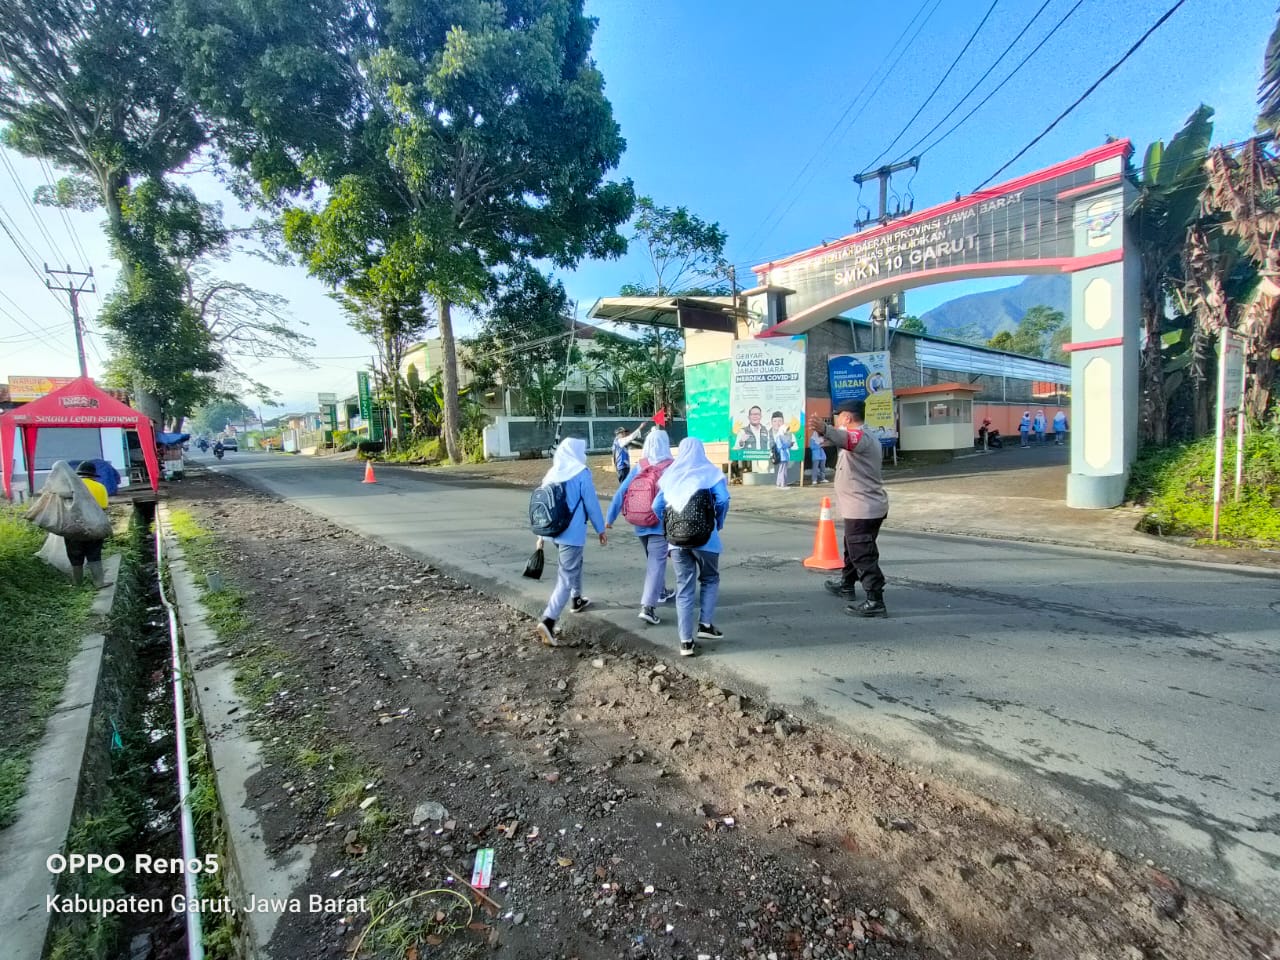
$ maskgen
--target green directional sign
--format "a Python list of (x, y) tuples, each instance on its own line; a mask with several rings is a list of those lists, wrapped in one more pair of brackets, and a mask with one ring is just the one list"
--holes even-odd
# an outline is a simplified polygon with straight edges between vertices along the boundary
[(367, 424), (372, 424), (373, 414), (369, 376), (367, 372), (360, 371), (357, 375), (358, 399), (361, 419)]

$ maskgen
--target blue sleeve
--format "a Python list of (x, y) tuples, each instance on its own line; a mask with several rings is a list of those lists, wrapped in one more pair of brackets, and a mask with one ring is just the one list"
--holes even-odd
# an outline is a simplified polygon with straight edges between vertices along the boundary
[(578, 474), (582, 499), (586, 510), (586, 514), (597, 533), (603, 533), (605, 529), (605, 523), (599, 500), (590, 471), (588, 470)]
[(664, 493), (660, 489), (656, 494), (651, 508), (654, 513), (659, 519), (660, 524), (661, 524), (666, 505)]
[(723, 529), (727, 516), (730, 501), (730, 497), (726, 482), (722, 479), (712, 490), (712, 494), (715, 501), (715, 507), (717, 522), (717, 529)]
[(620, 512), (625, 494), (630, 485), (634, 479), (639, 473), (639, 471), (631, 471), (627, 475), (622, 484), (616, 492), (612, 499), (609, 509), (606, 516), (606, 524), (613, 524), (616, 520)]

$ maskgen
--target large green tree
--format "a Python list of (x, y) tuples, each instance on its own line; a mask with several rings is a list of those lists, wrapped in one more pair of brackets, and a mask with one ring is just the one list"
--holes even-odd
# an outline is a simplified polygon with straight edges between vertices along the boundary
[(1020, 320), (1014, 331), (1005, 330), (998, 333), (987, 342), (988, 346), (1023, 355), (1062, 362), (1066, 357), (1061, 348), (1069, 334), (1069, 327), (1063, 312), (1044, 305), (1036, 305), (1029, 308)]
[(491, 302), (477, 335), (465, 343), (464, 362), (484, 387), (500, 386), (518, 391), (530, 412), (547, 422), (553, 421), (557, 410), (558, 393), (570, 369), (578, 365), (582, 353), (571, 341), (575, 321), (571, 317), (567, 293), (560, 281), (552, 281), (532, 265), (520, 263), (503, 280), (501, 291)]
[(410, 413), (405, 401), (405, 383), (400, 371), (404, 356), (409, 347), (424, 336), (431, 323), (420, 295), (401, 295), (394, 289), (370, 283), (351, 282), (335, 297), (347, 315), (350, 326), (368, 338), (378, 354), (386, 390), (393, 405), (396, 440), (404, 441), (406, 415)]
[[(624, 285), (620, 291), (621, 296), (703, 296), (728, 295), (731, 291), (725, 283), (728, 267), (724, 257), (727, 235), (717, 222), (706, 221), (682, 207), (659, 207), (648, 195), (637, 199), (631, 243), (643, 249), (648, 258), (651, 274), (642, 281)], [(634, 352), (636, 356), (625, 361), (628, 381), (648, 396), (653, 407), (671, 410), (675, 401), (681, 399), (683, 335), (680, 331), (657, 327), (638, 327), (632, 324), (636, 346), (621, 342), (612, 345), (620, 360)]]
[[(461, 460), (454, 306), (476, 307), (493, 291), (495, 274), (529, 257), (566, 267), (587, 256), (617, 256), (626, 248), (617, 228), (631, 214), (632, 186), (604, 180), (620, 159), (624, 144), (589, 50), (595, 22), (584, 15), (581, 0), (450, 0), (427, 4), (398, 0), (353, 4), (323, 0), (269, 0), (251, 9), (235, 0), (185, 0), (181, 14), (197, 40), (188, 59), (197, 75), (192, 84), (212, 114), (224, 120), (223, 148), (268, 195), (289, 196), (318, 182), (328, 188), (321, 202), (287, 221), (288, 235), (315, 274), (342, 282), (341, 263), (358, 263), (358, 274), (378, 269), (378, 283), (395, 290), (426, 289), (435, 300), (443, 354), (444, 434), (450, 458)], [(276, 84), (285, 91), (315, 90), (311, 100), (275, 96)]]

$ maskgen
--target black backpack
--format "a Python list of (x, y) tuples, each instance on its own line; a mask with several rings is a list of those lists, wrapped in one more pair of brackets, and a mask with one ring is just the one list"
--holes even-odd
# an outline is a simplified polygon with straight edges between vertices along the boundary
[(697, 490), (681, 510), (676, 510), (670, 505), (666, 506), (663, 519), (665, 537), (671, 545), (680, 547), (701, 548), (708, 542), (716, 528), (715, 500), (710, 490), (704, 488)]
[(563, 533), (570, 525), (581, 501), (571, 510), (568, 505), (565, 483), (552, 483), (537, 487), (531, 496), (529, 511), (530, 525), (533, 533), (538, 536), (554, 538)]

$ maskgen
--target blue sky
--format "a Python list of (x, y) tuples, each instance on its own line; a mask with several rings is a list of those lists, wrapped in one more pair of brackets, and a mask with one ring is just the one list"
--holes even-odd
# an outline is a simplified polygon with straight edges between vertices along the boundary
[[(750, 284), (749, 266), (851, 232), (859, 195), (850, 178), (883, 150), (925, 99), (985, 14), (989, 0), (941, 0), (876, 97), (852, 102), (923, 1), (865, 4), (823, 0), (783, 5), (762, 0), (690, 3), (685, 0), (588, 0), (587, 11), (600, 20), (593, 51), (629, 147), (618, 172), (661, 205), (682, 205), (725, 228), (741, 282)], [(1008, 179), (1085, 151), (1109, 135), (1130, 138), (1140, 153), (1152, 139), (1170, 137), (1200, 101), (1217, 108), (1216, 140), (1233, 141), (1251, 133), (1263, 49), (1278, 14), (1262, 0), (1187, 0), (1168, 22), (1078, 109), (999, 179)], [(970, 191), (1014, 155), (1106, 69), (1172, 4), (1173, 0), (1083, 0), (1078, 10), (1016, 77), (947, 141), (926, 155), (910, 187), (918, 210)], [(237, 259), (225, 269), (232, 277), (288, 295), (295, 316), (318, 342), (315, 367), (304, 371), (282, 359), (255, 364), (249, 371), (279, 388), (288, 407), (314, 406), (316, 390), (349, 393), (369, 347), (347, 327), (321, 285), (302, 273)], [(70, 375), (76, 372), (69, 319), (8, 241), (0, 234), (0, 374)], [(968, 110), (1069, 10), (1076, 0), (1051, 0), (1022, 40), (957, 114), (956, 103), (1046, 0), (998, 0), (993, 13), (947, 81), (885, 160), (897, 159), (919, 136)], [(36, 261), (78, 259), (60, 215), (40, 207), (33, 215), (7, 170), (0, 173), (0, 203)], [(582, 309), (628, 282), (646, 281), (646, 260), (638, 252), (618, 261), (585, 263), (560, 277)], [(75, 232), (107, 290), (115, 273), (95, 214), (69, 214)], [(907, 309), (918, 314), (954, 296), (1014, 282), (1000, 280), (912, 290)], [(8, 155), (27, 190), (46, 179), (37, 163)], [(205, 196), (224, 199), (233, 220), (241, 215), (211, 179), (195, 177), (191, 184)], [(90, 370), (99, 370), (107, 348), (97, 336), (91, 338)], [(867, 187), (861, 201), (874, 206), (875, 190)], [(90, 320), (102, 301), (88, 300)], [(894, 187), (903, 190), (909, 177), (900, 174)], [(34, 218), (42, 220), (52, 241), (40, 232)]]

